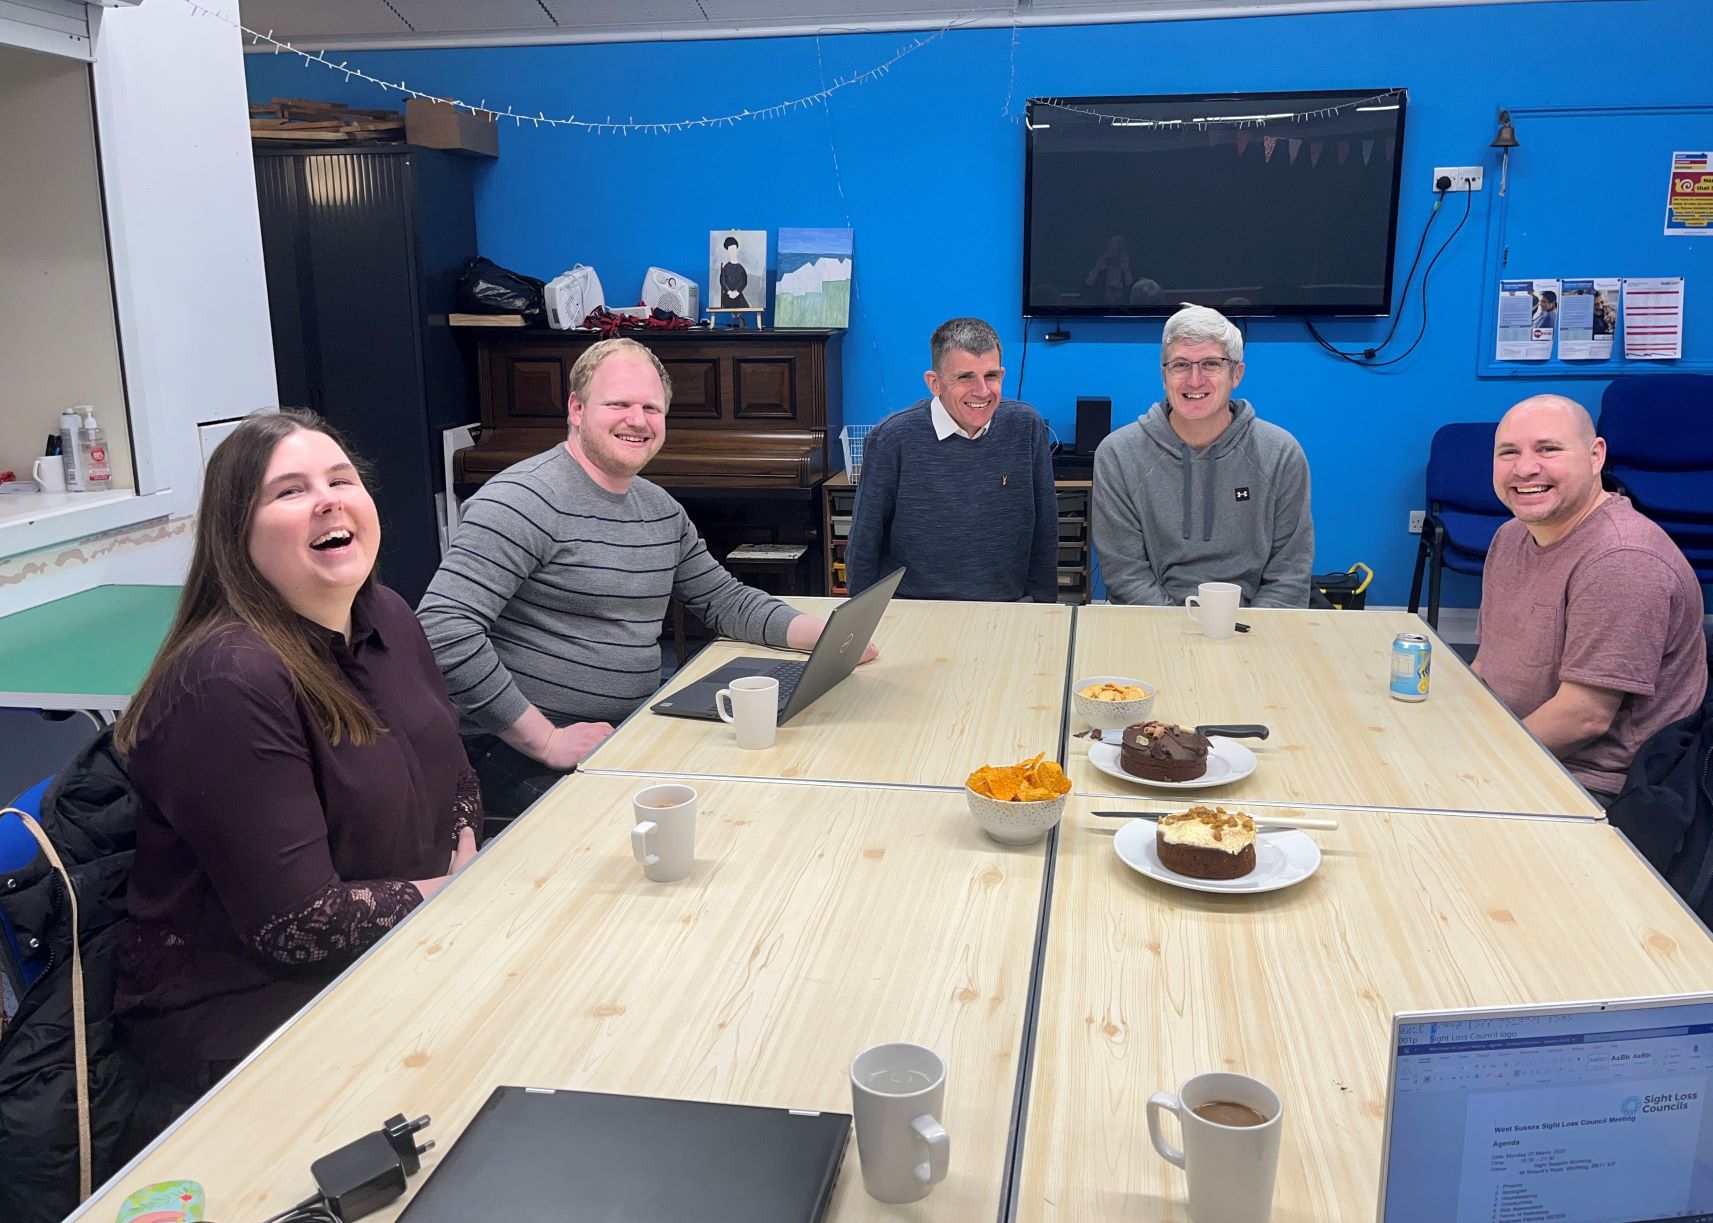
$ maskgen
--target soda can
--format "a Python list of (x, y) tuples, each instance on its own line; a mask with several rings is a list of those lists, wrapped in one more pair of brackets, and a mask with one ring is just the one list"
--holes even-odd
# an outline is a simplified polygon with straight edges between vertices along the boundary
[(1389, 691), (1393, 698), (1410, 702), (1426, 700), (1429, 691), (1432, 647), (1429, 638), (1423, 634), (1400, 633), (1393, 639)]

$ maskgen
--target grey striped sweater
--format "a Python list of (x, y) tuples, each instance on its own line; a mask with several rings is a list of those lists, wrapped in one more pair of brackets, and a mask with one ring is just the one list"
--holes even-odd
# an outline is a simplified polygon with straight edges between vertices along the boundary
[(787, 626), (797, 613), (766, 593), (744, 586), (711, 557), (682, 506), (663, 489), (639, 477), (623, 496), (600, 488), (562, 445), (514, 465), (487, 482), (463, 509), (461, 525), (417, 612), (467, 730), (498, 732), (515, 722), (531, 703), (555, 723), (622, 720), (659, 686), (659, 638), (670, 595), (675, 595), (702, 620), (723, 634), (762, 645), (785, 646)]

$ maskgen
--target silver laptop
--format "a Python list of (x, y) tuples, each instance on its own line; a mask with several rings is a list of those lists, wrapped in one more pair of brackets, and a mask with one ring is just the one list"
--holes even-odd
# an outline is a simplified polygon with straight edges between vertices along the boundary
[(1398, 1015), (1394, 1017), (1379, 1212), (1382, 1223), (1652, 1223), (1665, 1220), (1713, 1220), (1713, 994)]
[(906, 570), (902, 566), (835, 608), (809, 657), (805, 661), (760, 657), (741, 657), (676, 690), (650, 707), (655, 714), (719, 722), (714, 695), (736, 678), (768, 675), (779, 680), (778, 723), (783, 725), (848, 676), (858, 664)]

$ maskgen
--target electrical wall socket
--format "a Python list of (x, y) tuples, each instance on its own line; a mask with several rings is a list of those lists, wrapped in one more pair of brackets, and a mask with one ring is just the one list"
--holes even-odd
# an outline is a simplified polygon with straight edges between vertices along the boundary
[(1438, 180), (1443, 176), (1451, 179), (1450, 193), (1483, 190), (1483, 168), (1479, 166), (1445, 166), (1434, 168), (1431, 186), (1436, 192)]
[(1409, 514), (1409, 533), (1420, 534), (1424, 529), (1426, 510), (1412, 510)]

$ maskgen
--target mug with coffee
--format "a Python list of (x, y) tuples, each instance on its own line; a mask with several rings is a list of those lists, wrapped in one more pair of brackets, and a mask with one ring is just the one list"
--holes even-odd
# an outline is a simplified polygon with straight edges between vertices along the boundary
[(716, 712), (723, 721), (734, 724), (739, 747), (746, 749), (764, 749), (774, 745), (777, 730), (779, 689), (777, 680), (770, 677), (746, 677), (733, 680), (728, 687), (720, 689), (715, 696)]
[(854, 1119), (863, 1181), (868, 1194), (890, 1205), (914, 1202), (926, 1196), (946, 1176), (949, 1165), (949, 1136), (939, 1120), (943, 1113), (946, 1073), (944, 1061), (933, 1051), (919, 1045), (897, 1042), (876, 1045), (858, 1054), (850, 1066)]
[(1205, 637), (1218, 639), (1229, 638), (1234, 634), (1237, 614), (1240, 605), (1241, 587), (1234, 583), (1218, 582), (1199, 583), (1196, 595), (1185, 596), (1184, 606), (1191, 619), (1199, 624)]
[(694, 865), (694, 843), (697, 795), (693, 788), (678, 783), (647, 787), (633, 797), (633, 810), (636, 822), (631, 832), (633, 853), (648, 879), (659, 882), (677, 881), (688, 876)]
[[(1146, 1104), (1150, 1141), (1161, 1156), (1187, 1172), (1189, 1214), (1194, 1223), (1265, 1223), (1269, 1218), (1280, 1147), (1282, 1105), (1275, 1091), (1254, 1078), (1227, 1072), (1210, 1072), (1190, 1078), (1174, 1093), (1155, 1093)], [(1161, 1119), (1167, 1111), (1178, 1117), (1182, 1133), (1182, 1150), (1170, 1145), (1162, 1134)]]

